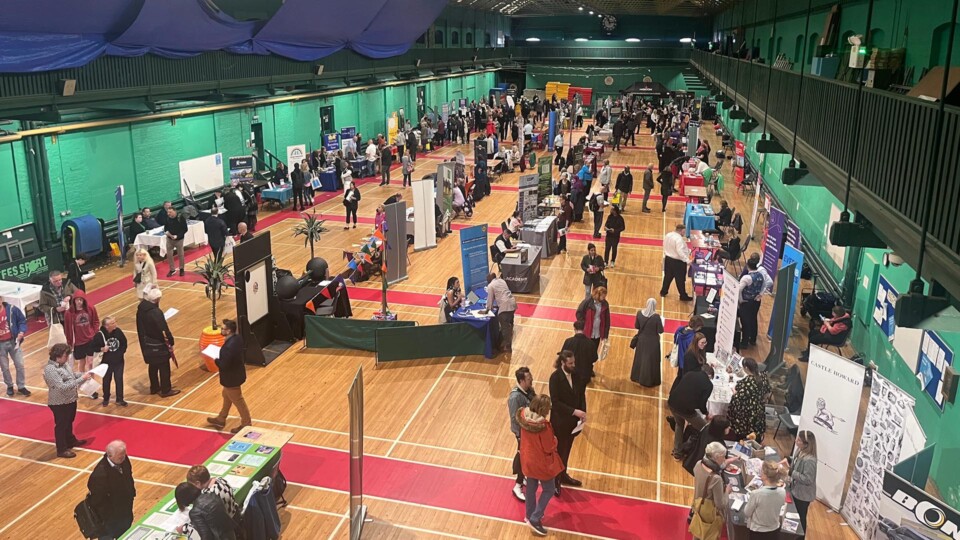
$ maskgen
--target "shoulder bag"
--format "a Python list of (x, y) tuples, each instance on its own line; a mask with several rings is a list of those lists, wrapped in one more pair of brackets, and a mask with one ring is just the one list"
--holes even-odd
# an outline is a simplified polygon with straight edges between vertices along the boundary
[(47, 347), (51, 347), (56, 344), (66, 344), (67, 340), (65, 336), (65, 332), (62, 323), (55, 321), (59, 321), (55, 310), (52, 310), (49, 318), (50, 324), (50, 328)]
[[(723, 519), (710, 495), (695, 499), (692, 508), (692, 515), (688, 531), (695, 537), (701, 540), (714, 540), (719, 539), (723, 523)], [(711, 481), (716, 475), (712, 474), (706, 478), (704, 489), (704, 494), (711, 493), (709, 486)]]

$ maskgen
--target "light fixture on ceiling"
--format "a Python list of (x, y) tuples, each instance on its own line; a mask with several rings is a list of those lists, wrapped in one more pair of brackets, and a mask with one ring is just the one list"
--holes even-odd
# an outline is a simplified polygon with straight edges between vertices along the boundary
[(575, 40), (573, 41), (580, 42), (585, 42), (590, 41), (586, 38), (582, 38), (582, 37), (580, 38), (575, 38)]
[(579, 8), (578, 6), (578, 11), (583, 11), (584, 9), (581, 5)]
[(680, 42), (683, 43), (687, 44), (695, 42), (695, 39), (687, 37), (685, 38), (680, 39)]
[(590, 12), (589, 10), (589, 15), (593, 15), (594, 13), (595, 12), (591, 10)]
[(541, 41), (540, 38), (534, 37), (529, 37), (524, 41), (531, 42), (539, 42)]
[(637, 38), (628, 38), (624, 41), (628, 42), (633, 43), (639, 43), (641, 40)]
[(598, 14), (598, 18), (602, 18), (603, 16), (602, 14)]

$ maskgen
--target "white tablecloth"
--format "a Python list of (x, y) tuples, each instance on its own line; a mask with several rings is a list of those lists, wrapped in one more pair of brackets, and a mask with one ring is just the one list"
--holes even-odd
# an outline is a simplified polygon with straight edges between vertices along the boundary
[(33, 284), (5, 281), (0, 281), (0, 297), (9, 304), (17, 307), (26, 315), (26, 307), (35, 303), (39, 303), (42, 286)]
[[(134, 246), (138, 248), (147, 249), (154, 247), (159, 247), (161, 257), (166, 256), (166, 238), (161, 227), (137, 235), (134, 242)], [(206, 233), (205, 235), (203, 222), (197, 221), (188, 221), (188, 230), (184, 238), (184, 246), (194, 246), (207, 244)], [(231, 252), (233, 244), (232, 239), (228, 237), (227, 244), (227, 253)]]
[(715, 377), (713, 380), (713, 391), (707, 402), (708, 413), (712, 415), (726, 414), (734, 393), (736, 385), (743, 377), (739, 374), (731, 374), (726, 372), (726, 368), (718, 363), (713, 353), (707, 353), (707, 362), (715, 367)]

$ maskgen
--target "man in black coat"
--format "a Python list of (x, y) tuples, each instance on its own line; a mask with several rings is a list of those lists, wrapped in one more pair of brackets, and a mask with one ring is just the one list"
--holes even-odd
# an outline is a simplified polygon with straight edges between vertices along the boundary
[(563, 342), (562, 350), (573, 352), (575, 360), (575, 365), (574, 372), (585, 382), (583, 383), (588, 385), (594, 375), (593, 367), (598, 358), (597, 344), (583, 333), (585, 324), (583, 320), (577, 320), (572, 324), (575, 331), (574, 336), (568, 338)]
[(210, 211), (210, 217), (204, 221), (204, 230), (207, 237), (207, 241), (212, 251), (215, 258), (222, 260), (228, 229), (226, 224), (219, 216), (219, 210), (215, 205)]
[(612, 129), (613, 145), (612, 151), (616, 151), (620, 149), (620, 145), (624, 132), (625, 126), (623, 120), (619, 117), (614, 124)]
[(226, 420), (232, 405), (236, 406), (241, 420), (239, 425), (230, 432), (237, 433), (244, 427), (251, 425), (251, 416), (242, 393), (242, 385), (246, 380), (244, 356), (244, 346), (242, 340), (237, 334), (238, 329), (236, 321), (224, 318), (221, 328), (221, 333), (226, 339), (215, 362), (219, 369), (219, 378), (222, 389), (223, 404), (218, 417), (208, 417), (207, 422), (222, 429), (226, 424)]
[(152, 287), (146, 290), (144, 294), (145, 298), (138, 305), (136, 317), (136, 325), (142, 356), (148, 365), (148, 372), (151, 394), (158, 394), (162, 397), (170, 397), (180, 393), (180, 390), (171, 388), (170, 372), (170, 361), (173, 355), (174, 337), (170, 331), (163, 313), (160, 309), (159, 304), (162, 294), (160, 288)]
[(651, 212), (647, 204), (651, 193), (655, 186), (654, 183), (653, 169), (654, 165), (650, 162), (644, 172), (642, 186), (644, 193), (642, 206), (642, 210), (645, 214)]
[(626, 204), (633, 187), (633, 178), (629, 166), (625, 166), (624, 170), (618, 175), (615, 186), (615, 189), (621, 193), (620, 202), (619, 207), (621, 211), (625, 210)]
[(571, 351), (563, 350), (559, 354), (555, 364), (556, 369), (549, 379), (549, 394), (552, 399), (552, 406), (550, 420), (556, 436), (558, 445), (557, 451), (566, 469), (557, 477), (557, 491), (559, 495), (561, 483), (575, 487), (581, 486), (582, 482), (571, 477), (567, 472), (568, 462), (575, 436), (573, 432), (580, 422), (586, 422), (586, 413), (585, 382), (575, 371), (575, 356)]
[(88, 488), (90, 495), (90, 506), (103, 522), (103, 529), (99, 537), (101, 540), (119, 538), (133, 523), (133, 504), (136, 493), (130, 460), (127, 456), (125, 442), (116, 439), (107, 445), (105, 455), (97, 464), (88, 480)]
[(224, 194), (224, 207), (226, 214), (222, 217), (227, 226), (229, 232), (235, 232), (238, 223), (244, 219), (247, 213), (247, 209), (237, 189), (227, 189)]

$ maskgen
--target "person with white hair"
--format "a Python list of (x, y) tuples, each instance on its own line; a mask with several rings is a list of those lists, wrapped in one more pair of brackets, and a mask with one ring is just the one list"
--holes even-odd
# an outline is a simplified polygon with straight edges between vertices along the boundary
[[(720, 536), (728, 503), (728, 495), (731, 491), (731, 487), (725, 485), (721, 472), (726, 466), (733, 462), (736, 458), (726, 459), (727, 450), (725, 445), (720, 442), (711, 442), (706, 448), (704, 457), (694, 470), (695, 484), (695, 491), (693, 500), (692, 513), (700, 513), (699, 519), (694, 515), (694, 520), (701, 521), (704, 525), (708, 525), (700, 536), (694, 536), (694, 540), (717, 540)], [(706, 514), (712, 509), (713, 515)]]
[(145, 296), (138, 306), (136, 318), (137, 331), (143, 359), (148, 365), (148, 374), (150, 381), (150, 393), (159, 395), (164, 398), (179, 394), (180, 390), (172, 389), (170, 377), (170, 361), (174, 353), (174, 338), (168, 326), (164, 315), (159, 306), (163, 291), (154, 286), (145, 291)]
[(136, 294), (139, 299), (144, 299), (144, 291), (151, 286), (157, 286), (158, 282), (155, 264), (148, 251), (142, 248), (137, 250), (135, 254), (133, 282), (136, 287)]
[(114, 440), (107, 445), (104, 457), (99, 461), (88, 479), (89, 504), (102, 521), (103, 525), (99, 536), (100, 540), (111, 540), (123, 535), (133, 522), (133, 504), (136, 494), (131, 463), (127, 455), (125, 443), (121, 440)]
[(638, 311), (635, 322), (637, 333), (630, 345), (635, 349), (633, 364), (630, 377), (631, 381), (645, 387), (655, 387), (660, 385), (661, 381), (660, 365), (661, 361), (661, 337), (664, 330), (663, 321), (657, 311), (657, 301), (653, 298), (649, 298), (644, 308)]

